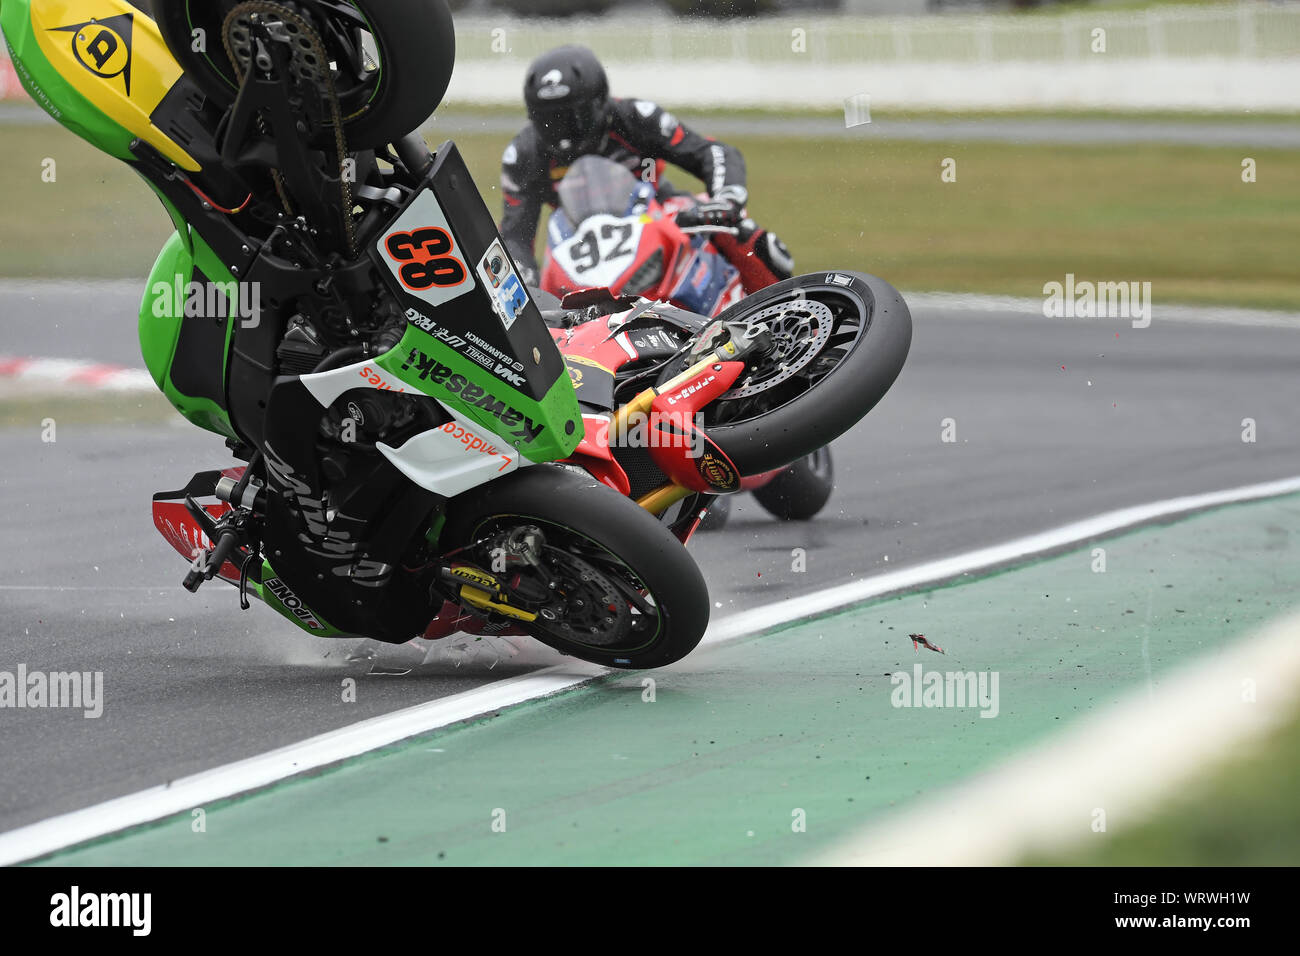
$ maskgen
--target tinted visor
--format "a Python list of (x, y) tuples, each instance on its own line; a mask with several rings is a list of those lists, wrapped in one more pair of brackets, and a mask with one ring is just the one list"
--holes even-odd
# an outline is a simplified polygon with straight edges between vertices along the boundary
[(556, 106), (538, 106), (530, 110), (530, 117), (542, 140), (553, 152), (576, 154), (595, 146), (594, 140), (602, 133), (603, 103), (590, 103), (589, 104)]

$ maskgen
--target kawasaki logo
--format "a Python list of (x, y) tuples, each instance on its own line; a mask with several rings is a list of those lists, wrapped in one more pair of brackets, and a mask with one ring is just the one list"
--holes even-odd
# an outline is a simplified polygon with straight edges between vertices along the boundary
[(515, 429), (509, 433), (511, 437), (526, 443), (534, 441), (542, 435), (546, 425), (537, 423), (460, 374), (453, 374), (453, 369), (417, 350), (412, 349), (406, 363), (402, 365), (403, 372), (416, 368), (420, 378), (441, 385), (450, 393), (458, 395), (462, 401), (471, 406), (480, 408), (497, 417), (505, 428)]
[(322, 626), (315, 616), (283, 581), (277, 578), (272, 578), (263, 583), (263, 587), (267, 590), (297, 619), (311, 629), (321, 629)]

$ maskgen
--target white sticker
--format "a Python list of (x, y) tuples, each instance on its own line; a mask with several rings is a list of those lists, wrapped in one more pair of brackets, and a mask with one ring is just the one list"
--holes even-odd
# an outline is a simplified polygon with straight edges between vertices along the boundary
[(401, 284), (410, 294), (435, 307), (442, 305), (474, 290), (476, 286), (463, 259), (445, 214), (431, 192), (424, 190), (378, 243), (380, 255)]
[(570, 87), (562, 82), (564, 74), (558, 69), (553, 69), (541, 78), (541, 86), (537, 91), (537, 96), (542, 99), (551, 100), (567, 97), (571, 91)]
[(394, 466), (416, 484), (443, 496), (452, 497), (529, 464), (517, 451), (502, 439), (483, 430), (443, 405), (453, 415), (453, 421), (411, 438), (398, 448), (377, 441), (376, 447)]
[(494, 240), (477, 266), (477, 271), (494, 308), (507, 332), (530, 301), (529, 296), (500, 240)]
[(636, 260), (645, 225), (639, 217), (617, 217), (603, 214), (588, 218), (572, 238), (552, 249), (552, 256), (569, 277), (577, 283), (579, 288), (613, 287)]

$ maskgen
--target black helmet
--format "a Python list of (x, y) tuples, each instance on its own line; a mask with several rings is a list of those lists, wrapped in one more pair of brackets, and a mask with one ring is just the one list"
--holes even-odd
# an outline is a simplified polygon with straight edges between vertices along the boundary
[(530, 66), (526, 77), (524, 96), (529, 116), (545, 148), (554, 156), (568, 161), (596, 148), (606, 131), (609, 88), (606, 73), (593, 52), (585, 47), (570, 45), (557, 48), (538, 57)]

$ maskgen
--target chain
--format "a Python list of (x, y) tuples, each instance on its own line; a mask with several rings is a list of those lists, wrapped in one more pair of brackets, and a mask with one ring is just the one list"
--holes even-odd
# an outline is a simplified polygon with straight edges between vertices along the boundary
[[(251, 62), (251, 45), (242, 57), (236, 51), (232, 38), (234, 28), (241, 27), (247, 32), (246, 19), (256, 14), (272, 18), (294, 28), (307, 45), (305, 50), (299, 42), (292, 45), (293, 69), (299, 78), (322, 88), (332, 116), (335, 133), (335, 143), (338, 156), (343, 225), (349, 256), (356, 256), (355, 224), (352, 217), (353, 200), (352, 188), (344, 168), (348, 154), (341, 107), (332, 76), (328, 70), (329, 58), (321, 38), (309, 21), (287, 6), (267, 0), (250, 0), (239, 4), (230, 12), (223, 25), (223, 40), (227, 54), (241, 83)], [(276, 187), (288, 212), (292, 210), (278, 169), (275, 173)], [(314, 64), (303, 53), (310, 53), (314, 58)]]

